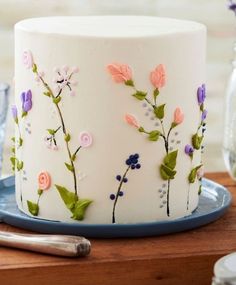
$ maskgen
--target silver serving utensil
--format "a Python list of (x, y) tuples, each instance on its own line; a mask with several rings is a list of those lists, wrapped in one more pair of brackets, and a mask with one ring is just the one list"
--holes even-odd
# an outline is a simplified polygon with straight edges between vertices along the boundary
[(61, 256), (74, 257), (85, 256), (89, 254), (91, 249), (91, 245), (89, 240), (88, 240), (83, 237), (78, 236), (56, 235), (49, 235), (43, 234), (45, 235), (35, 234), (25, 234), (0, 231), (0, 245), (4, 246), (17, 248), (32, 251), (44, 253), (54, 255)]

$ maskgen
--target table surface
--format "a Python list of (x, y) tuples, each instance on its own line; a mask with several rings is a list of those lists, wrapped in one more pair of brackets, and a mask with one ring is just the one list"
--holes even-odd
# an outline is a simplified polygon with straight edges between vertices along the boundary
[[(0, 284), (9, 285), (13, 284), (54, 285), (76, 284), (83, 285), (105, 285), (110, 284), (114, 285), (119, 284), (126, 285), (131, 284), (138, 285), (143, 284), (180, 285), (210, 285), (213, 272), (213, 268), (214, 264), (219, 258), (236, 250), (236, 210), (235, 205), (236, 187), (236, 183), (232, 181), (226, 173), (210, 173), (205, 176), (225, 186), (231, 191), (233, 198), (233, 204), (226, 214), (219, 220), (206, 226), (187, 232), (157, 237), (153, 237), (134, 239), (113, 239), (109, 240), (101, 239), (91, 239), (92, 249), (90, 256), (83, 258), (66, 258), (50, 256), (8, 248), (0, 247)], [(0, 230), (6, 231), (23, 232), (27, 232), (4, 224), (0, 224)]]

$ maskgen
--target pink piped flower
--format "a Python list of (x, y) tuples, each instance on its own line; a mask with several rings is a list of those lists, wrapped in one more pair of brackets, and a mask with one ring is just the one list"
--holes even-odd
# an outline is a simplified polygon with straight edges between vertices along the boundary
[(197, 178), (200, 180), (204, 175), (204, 171), (205, 173), (204, 168), (204, 166), (202, 165), (197, 171)]
[(40, 190), (46, 190), (50, 188), (51, 184), (51, 179), (50, 175), (47, 171), (43, 171), (39, 173), (38, 178), (38, 186)]
[(130, 80), (132, 80), (132, 71), (130, 67), (128, 65), (124, 64), (112, 63), (114, 64), (109, 64), (107, 67), (108, 72), (112, 75), (113, 80), (117, 83), (124, 83)]
[(33, 57), (31, 51), (27, 50), (23, 52), (22, 59), (23, 63), (26, 67), (28, 69), (32, 68), (34, 63), (33, 61)]
[(177, 125), (181, 124), (183, 122), (184, 118), (184, 114), (180, 108), (178, 106), (175, 110), (174, 115), (174, 123)]
[(140, 126), (137, 120), (134, 116), (130, 114), (126, 114), (125, 117), (125, 121), (130, 125), (136, 128), (139, 128)]
[(79, 140), (80, 146), (85, 148), (91, 146), (93, 141), (93, 137), (92, 136), (89, 132), (83, 131), (84, 132), (80, 132), (79, 136)]
[(159, 89), (163, 87), (165, 87), (164, 86), (166, 82), (166, 77), (165, 68), (163, 64), (159, 64), (150, 74), (150, 80), (152, 84), (155, 88)]
[(76, 67), (74, 67), (70, 68), (69, 66), (65, 65), (61, 67), (62, 68), (56, 67), (54, 69), (55, 75), (53, 79), (54, 87), (54, 89), (53, 87), (55, 93), (58, 94), (62, 92), (62, 90), (67, 89), (69, 92), (69, 94), (74, 96), (76, 94), (73, 90), (72, 86), (76, 86), (78, 83), (78, 81), (74, 79), (73, 80), (73, 75), (77, 73), (78, 73), (79, 69)]

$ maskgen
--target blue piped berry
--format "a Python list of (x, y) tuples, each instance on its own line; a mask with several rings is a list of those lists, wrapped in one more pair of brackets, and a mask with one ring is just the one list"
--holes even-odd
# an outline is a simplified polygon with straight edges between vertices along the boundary
[(138, 159), (139, 158), (139, 154), (136, 153), (134, 156), (134, 159)]
[(141, 164), (137, 163), (139, 164), (136, 164), (136, 169), (140, 169), (141, 168)]
[(138, 163), (138, 159), (133, 159), (132, 162), (133, 164), (137, 164)]
[(119, 197), (120, 195), (122, 197), (124, 194), (123, 190), (122, 192), (121, 190), (119, 193)]
[(125, 178), (123, 178), (123, 182), (126, 183), (128, 182), (128, 180), (125, 176)]
[(115, 198), (115, 194), (111, 194), (110, 197), (111, 200), (114, 200)]
[(131, 169), (135, 169), (136, 165), (134, 164), (132, 164), (131, 167)]
[(121, 175), (117, 175), (116, 178), (119, 182), (121, 179)]
[(127, 159), (126, 162), (126, 163), (129, 167), (132, 163), (131, 159)]

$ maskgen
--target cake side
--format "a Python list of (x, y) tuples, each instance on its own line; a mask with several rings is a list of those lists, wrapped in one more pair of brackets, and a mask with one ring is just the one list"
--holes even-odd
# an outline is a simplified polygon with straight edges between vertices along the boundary
[[(22, 211), (40, 218), (70, 222), (77, 221), (89, 223), (117, 223), (136, 223), (178, 218), (190, 214), (197, 206), (201, 172), (201, 139), (203, 132), (204, 101), (205, 61), (205, 31), (202, 27), (190, 32), (165, 33), (150, 37), (142, 36), (132, 38), (120, 37), (75, 36), (51, 34), (27, 31), (16, 25), (15, 36), (15, 85), (17, 114), (16, 143), (16, 157), (19, 163), (16, 168), (16, 194), (18, 206)], [(166, 142), (169, 130), (168, 147)]]

